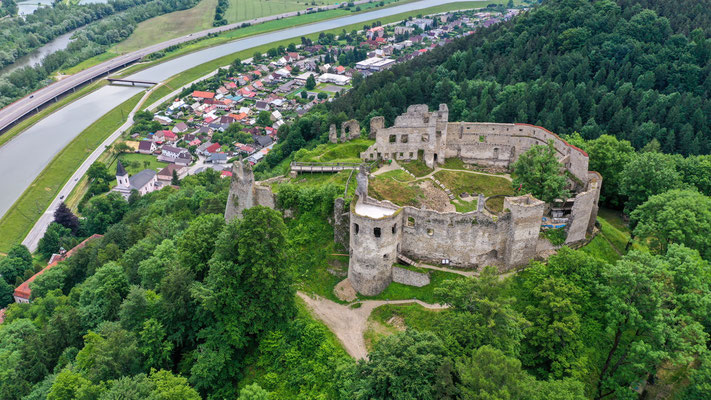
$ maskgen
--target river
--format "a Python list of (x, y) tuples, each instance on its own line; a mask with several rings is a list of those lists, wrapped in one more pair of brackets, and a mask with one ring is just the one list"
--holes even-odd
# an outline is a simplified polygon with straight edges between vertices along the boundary
[[(51, 6), (54, 0), (27, 0), (25, 1), (17, 1), (19, 15), (26, 15), (34, 13), (39, 7), (47, 6)], [(98, 3), (105, 3), (109, 0), (80, 0), (79, 4)]]
[(77, 31), (72, 31), (57, 37), (39, 48), (26, 55), (19, 58), (12, 64), (0, 70), (0, 75), (2, 75), (13, 71), (13, 70), (27, 66), (33, 66), (41, 63), (42, 59), (48, 55), (57, 51), (65, 49), (71, 41), (71, 36)]
[[(105, 86), (53, 113), (17, 136), (0, 148), (0, 218), (7, 211), (58, 152), (68, 145), (82, 131), (104, 114), (116, 107), (142, 89), (134, 87), (112, 86)], [(426, 8), (446, 3), (461, 2), (466, 0), (422, 0), (420, 1), (329, 20), (249, 37), (184, 55), (131, 75), (127, 79), (143, 80), (159, 82), (183, 71), (217, 58), (260, 45), (290, 38), (297, 38), (296, 43), (300, 36), (341, 27), (418, 9)]]

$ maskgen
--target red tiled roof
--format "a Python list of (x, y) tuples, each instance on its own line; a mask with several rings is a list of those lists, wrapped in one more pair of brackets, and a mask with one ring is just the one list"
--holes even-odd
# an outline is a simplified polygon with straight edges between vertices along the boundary
[(560, 140), (568, 146), (578, 151), (582, 154), (587, 157), (589, 157), (587, 153), (583, 150), (575, 146), (570, 144), (566, 141), (561, 138), (556, 134), (543, 127), (535, 125), (523, 123), (517, 123), (514, 125), (527, 126), (528, 126), (541, 129), (550, 134), (554, 136), (558, 139)]
[(82, 248), (86, 246), (89, 241), (104, 235), (94, 234), (67, 252), (64, 256), (56, 257), (51, 258), (53, 261), (40, 271), (35, 274), (19, 286), (14, 290), (14, 296), (23, 298), (29, 300), (31, 296), (31, 291), (29, 284), (35, 280), (39, 276), (51, 268), (55, 266), (60, 262), (70, 257), (77, 251)]
[(219, 149), (222, 146), (218, 143), (214, 143), (206, 149), (206, 152), (208, 152), (212, 153)]
[(210, 99), (214, 98), (215, 94), (216, 93), (211, 92), (201, 91), (194, 91), (192, 95), (194, 97), (201, 98)]

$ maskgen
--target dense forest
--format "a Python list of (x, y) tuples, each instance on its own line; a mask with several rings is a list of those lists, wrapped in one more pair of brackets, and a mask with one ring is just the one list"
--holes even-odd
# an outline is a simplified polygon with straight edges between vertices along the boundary
[[(225, 223), (223, 216), (229, 183), (212, 170), (184, 178), (178, 187), (124, 199), (115, 193), (90, 198), (78, 218), (66, 207), (59, 208), (35, 258), (19, 244), (0, 261), (0, 307), (12, 303), (12, 289), (43, 266), (48, 256), (62, 248), (71, 248), (93, 234), (103, 234), (32, 283), (32, 304), (10, 304), (0, 329), (0, 400), (9, 399), (344, 399), (583, 400), (652, 398), (711, 399), (711, 354), (708, 349), (711, 324), (711, 158), (701, 146), (709, 146), (709, 33), (700, 29), (711, 10), (697, 11), (691, 3), (667, 18), (668, 9), (651, 0), (551, 0), (521, 17), (431, 52), (384, 73), (354, 78), (355, 89), (279, 130), (280, 143), (256, 169), (261, 176), (278, 173), (291, 155), (326, 141), (328, 125), (356, 117), (363, 122), (382, 112), (390, 123), (408, 104), (448, 102), (453, 119), (510, 121), (550, 124), (590, 155), (590, 167), (603, 175), (602, 202), (629, 215), (626, 235), (599, 218), (601, 233), (582, 249), (563, 248), (545, 262), (536, 261), (510, 277), (498, 277), (493, 268), (485, 268), (478, 276), (447, 280), (433, 291), (434, 301), (450, 306), (435, 313), (413, 306), (406, 309), (376, 308), (379, 318), (402, 317), (408, 329), (375, 341), (367, 360), (353, 361), (326, 327), (312, 318), (296, 292), (317, 288), (329, 254), (344, 252), (333, 245), (333, 200), (344, 192), (343, 185), (282, 185), (276, 195), (277, 208), (290, 210), (285, 219), (280, 212), (262, 207), (246, 210), (242, 219)], [(563, 108), (577, 110), (574, 119), (555, 116)], [(682, 147), (685, 129), (691, 129), (689, 147)]]
[(111, 46), (129, 37), (138, 23), (159, 15), (190, 8), (197, 4), (199, 0), (112, 0), (105, 4), (99, 3), (66, 6), (61, 2), (55, 3), (53, 7), (42, 7), (25, 19), (18, 17), (0, 20), (0, 32), (2, 36), (0, 43), (0, 67), (11, 64), (18, 58), (45, 44), (60, 35), (82, 27), (67, 48), (53, 53), (44, 58), (41, 64), (35, 67), (25, 67), (17, 69), (0, 77), (0, 108), (48, 83), (53, 73), (63, 68), (73, 66), (87, 59), (104, 52)]
[[(627, 140), (638, 150), (655, 139), (664, 153), (707, 154), (711, 153), (711, 46), (710, 31), (711, 7), (702, 7), (703, 2), (689, 1), (686, 8), (678, 2), (621, 0), (617, 3), (610, 1), (563, 1), (553, 0), (511, 21), (489, 28), (364, 80), (354, 78), (354, 89), (329, 105), (318, 119), (312, 114), (307, 121), (297, 123), (297, 132), (284, 128), (281, 134), (287, 140), (268, 159), (271, 168), (307, 142), (321, 138), (331, 122), (339, 115), (357, 118), (364, 127), (371, 116), (384, 115), (389, 124), (411, 104), (424, 103), (435, 109), (441, 102), (449, 104), (450, 120), (535, 123), (559, 134), (579, 133), (586, 139), (594, 139), (604, 134)], [(641, 5), (653, 4), (655, 9), (645, 9)]]

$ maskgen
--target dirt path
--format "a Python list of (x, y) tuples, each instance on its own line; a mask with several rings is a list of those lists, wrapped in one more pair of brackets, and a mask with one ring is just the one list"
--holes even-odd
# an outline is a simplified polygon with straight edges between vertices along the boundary
[(342, 305), (318, 296), (311, 296), (302, 292), (297, 292), (298, 296), (304, 300), (314, 316), (326, 324), (337, 337), (351, 356), (357, 359), (367, 358), (367, 351), (363, 335), (367, 328), (367, 321), (372, 311), (377, 307), (388, 304), (403, 304), (416, 303), (426, 308), (436, 310), (448, 308), (446, 305), (430, 304), (415, 299), (386, 301), (382, 300), (374, 300), (360, 301), (362, 305), (358, 308), (351, 308), (347, 305)]
[(418, 180), (420, 179), (431, 178), (435, 174), (440, 171), (462, 172), (472, 174), (489, 176), (502, 178), (507, 180), (512, 181), (511, 177), (507, 175), (502, 175), (475, 171), (459, 169), (452, 169), (436, 167), (432, 172), (424, 176), (417, 178)]

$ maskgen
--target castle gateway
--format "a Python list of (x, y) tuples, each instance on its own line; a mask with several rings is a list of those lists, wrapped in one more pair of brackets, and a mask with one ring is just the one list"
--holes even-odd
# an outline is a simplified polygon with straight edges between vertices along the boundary
[(526, 150), (535, 145), (544, 145), (552, 141), (560, 163), (565, 168), (572, 197), (558, 204), (547, 204), (529, 195), (504, 198), (503, 212), (490, 212), (480, 200), (477, 210), (465, 213), (436, 211), (424, 207), (398, 206), (387, 200), (378, 201), (368, 195), (368, 171), (363, 167), (358, 175), (356, 195), (347, 211), (343, 209), (343, 199), (336, 200), (335, 221), (348, 224), (350, 256), (348, 276), (353, 288), (365, 295), (375, 295), (383, 291), (393, 279), (393, 265), (400, 260), (414, 259), (433, 264), (445, 263), (458, 267), (475, 269), (487, 265), (497, 266), (501, 273), (527, 263), (543, 251), (550, 250), (550, 242), (540, 238), (541, 226), (553, 222), (567, 231), (566, 244), (581, 242), (594, 227), (602, 179), (599, 173), (588, 171), (588, 155), (544, 128), (525, 124), (448, 122), (448, 107), (442, 103), (437, 111), (429, 112), (427, 105), (414, 105), (396, 119), (393, 127), (385, 128), (383, 117), (373, 118), (370, 123), (371, 133), (376, 142), (360, 155), (364, 161), (389, 160), (410, 161), (420, 159), (430, 168), (443, 164), (447, 158), (460, 158), (464, 163), (507, 170)]

